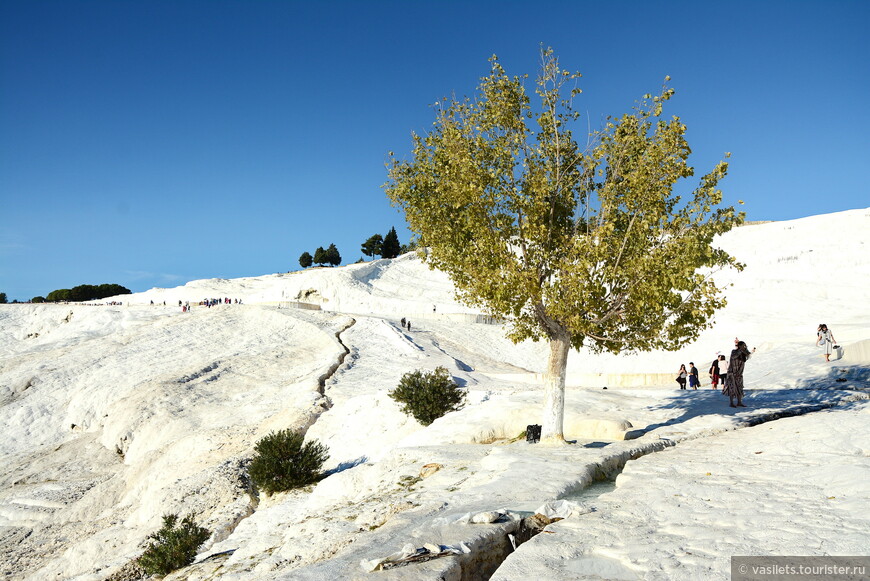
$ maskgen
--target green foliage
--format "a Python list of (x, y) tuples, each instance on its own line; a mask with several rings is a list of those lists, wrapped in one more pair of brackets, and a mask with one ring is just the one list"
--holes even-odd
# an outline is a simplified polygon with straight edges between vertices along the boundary
[(313, 258), (309, 252), (305, 251), (300, 255), (299, 259), (300, 267), (307, 268), (313, 265)]
[(384, 258), (395, 258), (399, 255), (401, 248), (395, 228), (392, 227), (383, 240), (381, 248), (381, 256)]
[(542, 50), (542, 65), (535, 92), (541, 103), (534, 108), (524, 86), (525, 77), (508, 76), (496, 57), (492, 57), (490, 75), (482, 79), (477, 97), (436, 103), (436, 119), (431, 132), (413, 136), (413, 160), (391, 159), (386, 193), (403, 211), (421, 246), (426, 247), (429, 266), (446, 272), (457, 286), (459, 298), (509, 322), (511, 340), (546, 339), (552, 344), (547, 384), (564, 393), (564, 371), (569, 347), (612, 352), (673, 348), (696, 338), (725, 299), (714, 283), (714, 274), (725, 267), (743, 267), (724, 251), (710, 246), (714, 237), (743, 222), (743, 214), (724, 206), (718, 184), (728, 170), (724, 160), (702, 178), (685, 201), (673, 192), (675, 184), (695, 174), (686, 161), (691, 151), (684, 137), (686, 129), (678, 117), (663, 118), (663, 106), (675, 92), (665, 86), (657, 97), (647, 95), (631, 114), (609, 119), (605, 127), (578, 143), (573, 132), (580, 115), (573, 107), (581, 74), (562, 70), (551, 49)]
[(446, 368), (438, 367), (432, 372), (418, 370), (404, 374), (397, 387), (387, 395), (402, 405), (402, 412), (411, 415), (423, 425), (429, 425), (436, 419), (448, 413), (462, 408), (465, 402), (465, 393), (458, 388)]
[(163, 515), (163, 526), (155, 533), (148, 537), (152, 540), (145, 552), (137, 561), (148, 575), (165, 575), (175, 570), (188, 565), (194, 561), (197, 550), (209, 537), (211, 533), (208, 529), (196, 525), (193, 514), (188, 514), (177, 527), (178, 514)]
[(333, 266), (339, 266), (342, 260), (339, 252), (335, 244), (330, 244), (325, 253), (326, 262)]
[(400, 254), (405, 254), (417, 250), (418, 246), (416, 240), (411, 239), (407, 244), (401, 244)]
[(544, 51), (544, 65), (539, 82), (540, 110), (532, 111), (520, 77), (508, 77), (494, 56), (491, 75), (483, 79), (479, 99), (453, 102), (440, 110), (433, 130), (424, 137), (414, 136), (414, 161), (392, 161), (386, 192), (403, 210), (421, 245), (429, 248), (428, 263), (450, 274), (465, 299), (513, 322), (513, 339), (540, 339), (568, 333), (572, 346), (611, 351), (663, 348), (696, 337), (713, 311), (723, 305), (711, 276), (698, 273), (700, 269), (739, 265), (725, 252), (710, 247), (711, 239), (743, 221), (733, 208), (713, 208), (723, 200), (717, 185), (728, 167), (724, 161), (702, 178), (687, 203), (671, 192), (677, 181), (695, 173), (686, 162), (690, 150), (683, 136), (686, 129), (679, 119), (662, 120), (662, 106), (675, 92), (666, 88), (659, 97), (647, 98), (635, 111), (611, 122), (592, 136), (594, 148), (580, 148), (569, 128), (577, 116), (563, 85), (580, 77), (561, 70), (551, 51)]
[(70, 301), (70, 289), (57, 289), (49, 292), (45, 299), (49, 302), (53, 302)]
[(317, 482), (321, 475), (320, 471), (328, 456), (328, 447), (316, 441), (304, 443), (304, 435), (288, 429), (271, 433), (257, 442), (255, 446), (255, 455), (249, 468), (249, 473), (256, 486), (270, 495), (276, 492), (291, 490)]
[(41, 296), (36, 296), (31, 299), (31, 303), (42, 303), (47, 302), (45, 298)]
[(361, 251), (367, 256), (373, 257), (377, 255), (381, 255), (382, 250), (383, 238), (380, 234), (374, 234), (365, 241), (361, 247)]
[(49, 302), (81, 302), (91, 300), (96, 300), (108, 297), (126, 294), (132, 294), (130, 290), (120, 285), (116, 284), (86, 285), (77, 286), (70, 289), (58, 289), (50, 292), (44, 299)]
[(313, 262), (321, 266), (328, 263), (329, 261), (326, 255), (326, 251), (322, 247), (318, 247), (315, 252), (313, 258)]
[(5, 292), (0, 292), (0, 304), (7, 304), (8, 302), (7, 296)]

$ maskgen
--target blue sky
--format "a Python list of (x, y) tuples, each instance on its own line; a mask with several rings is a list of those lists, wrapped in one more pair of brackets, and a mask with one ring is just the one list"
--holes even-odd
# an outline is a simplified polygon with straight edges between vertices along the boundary
[(677, 92), (667, 111), (684, 119), (698, 175), (711, 168), (729, 150), (732, 155), (729, 177), (721, 184), (727, 204), (743, 199), (749, 220), (780, 220), (870, 206), (866, 174), (870, 157), (870, 1), (641, 2), (436, 2), (20, 1), (0, 0), (0, 291), (18, 301), (81, 284), (119, 283), (135, 291), (180, 285), (192, 279), (252, 276), (299, 269), (299, 254), (335, 242), (346, 264), (361, 258), (361, 242), (396, 225), (402, 243), (410, 238), (402, 217), (383, 195), (386, 153), (408, 154), (411, 131), (424, 132), (434, 119), (430, 105), (447, 94), (472, 94), (495, 53), (510, 74), (535, 74), (540, 43), (554, 47), (564, 67), (582, 72), (580, 109), (594, 130), (606, 116), (623, 114), (645, 93), (658, 91), (666, 74)]

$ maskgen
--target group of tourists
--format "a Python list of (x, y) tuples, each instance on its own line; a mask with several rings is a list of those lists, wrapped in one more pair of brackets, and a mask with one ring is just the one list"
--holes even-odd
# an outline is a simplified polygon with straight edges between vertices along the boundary
[[(749, 350), (745, 342), (735, 338), (734, 343), (735, 347), (731, 352), (729, 358), (718, 352), (708, 371), (711, 382), (711, 389), (716, 390), (721, 382), (723, 394), (728, 395), (731, 407), (746, 407), (743, 403), (744, 388), (743, 375), (745, 363), (756, 349)], [(824, 349), (825, 362), (830, 362), (830, 356), (834, 350), (839, 348), (831, 331), (825, 323), (818, 324), (816, 344)], [(681, 364), (676, 380), (679, 384), (681, 390), (685, 390), (687, 382), (690, 388), (697, 390), (700, 386), (699, 373), (693, 362), (690, 362), (688, 370), (685, 365)]]
[[(746, 407), (743, 403), (744, 386), (743, 381), (743, 372), (745, 364), (754, 350), (750, 351), (745, 342), (735, 338), (734, 343), (735, 347), (731, 352), (729, 358), (718, 352), (708, 371), (711, 382), (711, 389), (716, 390), (721, 382), (722, 388), (722, 394), (729, 395), (730, 407)], [(694, 363), (690, 361), (688, 370), (685, 365), (681, 364), (676, 380), (679, 384), (681, 390), (686, 390), (686, 384), (696, 391), (700, 385), (699, 372)]]
[(224, 298), (218, 298), (204, 299), (198, 304), (202, 306), (210, 307), (222, 304), (228, 305), (231, 304), (242, 304), (242, 299), (231, 299), (226, 297)]
[(407, 329), (409, 332), (411, 329), (411, 322), (405, 318), (404, 317), (400, 320), (403, 329)]
[[(227, 305), (234, 304), (242, 304), (242, 299), (233, 299), (225, 297), (226, 298), (212, 298), (204, 299), (195, 304), (199, 306), (204, 306), (210, 308), (217, 305), (223, 304)], [(190, 312), (192, 308), (190, 302), (179, 300), (177, 305), (182, 308), (182, 312)]]

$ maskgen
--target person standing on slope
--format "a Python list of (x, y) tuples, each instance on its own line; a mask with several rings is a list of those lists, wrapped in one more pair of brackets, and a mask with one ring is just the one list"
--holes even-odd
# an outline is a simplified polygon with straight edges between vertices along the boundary
[(681, 364), (676, 380), (680, 386), (681, 391), (686, 389), (686, 383), (688, 374), (686, 369), (685, 364)]
[(716, 390), (717, 388), (720, 376), (719, 373), (719, 356), (717, 355), (714, 359), (708, 372), (711, 380), (711, 389)]
[(696, 391), (700, 385), (699, 374), (699, 370), (695, 367), (693, 362), (690, 362), (689, 377), (689, 385)]
[(826, 324), (820, 324), (817, 330), (817, 345), (822, 346), (825, 350), (824, 354), (826, 362), (829, 362), (833, 347), (836, 342), (830, 330)]
[(725, 357), (724, 355), (720, 354), (718, 357), (719, 378), (724, 390), (725, 382), (727, 378), (729, 361)]
[[(747, 407), (742, 403), (744, 392), (743, 372), (744, 370), (745, 362), (750, 358), (751, 354), (745, 342), (735, 338), (735, 349), (731, 352), (727, 375), (724, 388), (723, 393), (729, 396), (730, 403), (730, 407), (743, 407)], [(735, 397), (737, 400), (737, 405), (735, 406), (734, 401)]]

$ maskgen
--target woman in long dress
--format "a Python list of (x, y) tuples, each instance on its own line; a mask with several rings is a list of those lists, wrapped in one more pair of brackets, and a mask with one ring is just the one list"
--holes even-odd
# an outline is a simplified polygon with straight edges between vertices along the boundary
[(820, 324), (817, 330), (817, 345), (821, 346), (825, 348), (825, 358), (826, 362), (829, 362), (833, 346), (836, 342), (830, 330), (826, 324)]
[[(742, 403), (744, 391), (743, 374), (745, 362), (750, 358), (751, 354), (745, 342), (735, 339), (736, 348), (731, 353), (723, 393), (729, 396), (730, 403), (730, 407), (743, 407), (747, 407)], [(734, 401), (735, 397), (738, 403), (735, 406)]]

